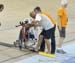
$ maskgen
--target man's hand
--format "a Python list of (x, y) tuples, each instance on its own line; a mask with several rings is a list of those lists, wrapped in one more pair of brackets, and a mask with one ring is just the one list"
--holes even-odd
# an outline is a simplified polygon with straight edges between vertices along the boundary
[(58, 29), (61, 30), (62, 28), (61, 22), (61, 18), (62, 17), (58, 16)]
[(63, 28), (60, 26), (58, 26), (58, 29), (61, 30)]

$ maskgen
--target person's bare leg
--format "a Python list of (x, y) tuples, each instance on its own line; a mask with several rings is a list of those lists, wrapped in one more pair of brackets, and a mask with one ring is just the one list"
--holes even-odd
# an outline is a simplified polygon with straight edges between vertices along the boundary
[(50, 44), (49, 39), (45, 39), (45, 42), (47, 46), (48, 52), (46, 53), (50, 53)]
[(41, 36), (40, 34), (38, 42), (35, 49), (38, 50), (41, 45), (43, 38), (42, 34)]
[(65, 38), (64, 37), (60, 37), (59, 39), (58, 48), (62, 48), (62, 44), (63, 44)]
[(63, 43), (65, 38), (64, 37), (60, 37), (59, 40), (59, 42), (57, 52), (60, 53), (65, 54), (66, 53), (62, 48)]

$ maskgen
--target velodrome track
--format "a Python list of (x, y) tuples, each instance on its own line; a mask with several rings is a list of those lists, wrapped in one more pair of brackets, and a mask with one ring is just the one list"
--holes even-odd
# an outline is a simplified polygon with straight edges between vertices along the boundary
[[(18, 48), (4, 46), (2, 45), (3, 43), (6, 44), (10, 44), (12, 45), (15, 40), (18, 39), (18, 36), (20, 28), (15, 28), (15, 25), (19, 23), (19, 21), (23, 20), (25, 18), (30, 18), (29, 16), (29, 12), (33, 10), (35, 8), (33, 7), (40, 6), (44, 11), (48, 11), (55, 19), (57, 22), (57, 11), (60, 6), (60, 0), (21, 0), (23, 1), (19, 0), (0, 0), (0, 3), (3, 3), (5, 7), (3, 11), (3, 12), (0, 13), (0, 21), (2, 24), (2, 26), (0, 28), (0, 45), (1, 43), (0, 48), (0, 63), (13, 63), (19, 61), (23, 59), (28, 58), (34, 55), (36, 54), (34, 54), (29, 52), (28, 50), (21, 51), (20, 52)], [(68, 15), (69, 19), (67, 29), (67, 36), (64, 42), (64, 46), (69, 45), (73, 43), (75, 44), (75, 11), (74, 13), (75, 9), (75, 3), (74, 5), (75, 0), (68, 0), (69, 4), (68, 5), (67, 11), (68, 9)], [(58, 35), (58, 30), (56, 30), (56, 40), (58, 44), (58, 39), (59, 33)]]

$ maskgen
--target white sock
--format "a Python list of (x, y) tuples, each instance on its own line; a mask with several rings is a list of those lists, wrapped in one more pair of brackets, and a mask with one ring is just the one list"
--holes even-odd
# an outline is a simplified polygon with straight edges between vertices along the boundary
[(62, 50), (62, 48), (57, 48), (57, 50)]

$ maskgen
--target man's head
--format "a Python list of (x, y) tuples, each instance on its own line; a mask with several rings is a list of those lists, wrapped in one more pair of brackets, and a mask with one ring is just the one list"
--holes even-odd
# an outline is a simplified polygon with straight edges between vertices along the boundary
[(61, 6), (65, 8), (66, 8), (68, 4), (67, 0), (61, 0)]
[(31, 13), (30, 11), (30, 18), (31, 16), (34, 20), (36, 15), (36, 14), (33, 10)]
[(2, 12), (4, 8), (4, 5), (2, 4), (0, 4), (0, 12)]
[(41, 12), (41, 8), (39, 7), (35, 7), (34, 10), (35, 13), (40, 13)]

